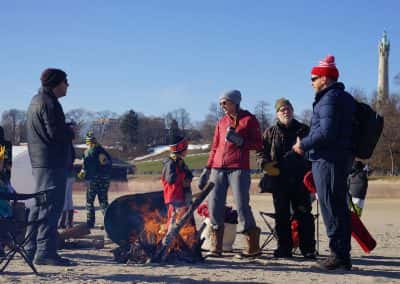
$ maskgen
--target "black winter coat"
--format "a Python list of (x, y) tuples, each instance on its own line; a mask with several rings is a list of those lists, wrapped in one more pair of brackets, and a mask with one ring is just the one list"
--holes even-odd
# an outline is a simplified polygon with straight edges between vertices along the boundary
[(41, 88), (38, 94), (33, 97), (29, 106), (27, 114), (27, 133), (28, 149), (32, 167), (35, 168), (67, 168), (67, 157), (70, 153), (70, 145), (72, 140), (73, 134), (71, 130), (65, 123), (65, 116), (61, 104), (49, 88)]

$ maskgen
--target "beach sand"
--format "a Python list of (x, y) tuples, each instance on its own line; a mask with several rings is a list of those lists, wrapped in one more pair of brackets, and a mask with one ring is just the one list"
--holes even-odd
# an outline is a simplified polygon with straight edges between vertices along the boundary
[[(234, 245), (235, 252), (226, 254), (223, 258), (210, 258), (201, 263), (195, 264), (178, 264), (170, 265), (148, 264), (138, 265), (130, 264), (126, 265), (113, 262), (111, 250), (117, 246), (106, 238), (105, 247), (101, 249), (85, 249), (61, 250), (60, 254), (77, 262), (79, 266), (69, 267), (36, 266), (41, 275), (35, 276), (19, 256), (9, 266), (4, 274), (0, 275), (0, 283), (136, 283), (295, 283), (400, 283), (400, 224), (398, 220), (400, 215), (400, 183), (396, 182), (390, 183), (375, 181), (371, 183), (362, 219), (364, 223), (377, 242), (377, 247), (371, 254), (366, 255), (356, 242), (352, 240), (352, 250), (353, 268), (350, 272), (341, 270), (330, 272), (325, 272), (313, 267), (316, 262), (303, 259), (300, 254), (291, 259), (272, 259), (272, 250), (276, 247), (273, 241), (263, 252), (262, 256), (254, 260), (241, 260), (234, 258), (234, 253), (240, 251), (245, 245), (245, 241), (242, 235), (238, 235)], [(140, 181), (134, 180), (127, 184), (114, 184), (109, 195), (110, 201), (121, 195), (160, 189), (159, 181)], [(273, 212), (272, 205), (272, 198), (270, 194), (257, 194), (255, 184), (252, 189), (251, 204), (257, 223), (262, 229), (261, 243), (265, 238), (266, 227), (259, 215), (259, 211)], [(82, 184), (77, 184), (74, 190), (74, 200), (77, 211), (75, 220), (82, 223), (85, 219), (85, 195)], [(319, 252), (322, 258), (328, 254), (327, 240), (322, 218), (319, 218), (320, 237)], [(91, 235), (100, 236), (105, 234), (104, 230), (94, 229)], [(97, 226), (101, 226), (102, 218), (100, 210), (97, 210)], [(228, 202), (233, 205), (231, 197), (228, 197)]]

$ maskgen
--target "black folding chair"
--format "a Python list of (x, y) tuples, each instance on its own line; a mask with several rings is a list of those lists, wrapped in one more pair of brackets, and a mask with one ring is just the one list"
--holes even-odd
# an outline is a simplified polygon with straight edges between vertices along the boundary
[(30, 267), (35, 274), (39, 274), (38, 273), (33, 263), (33, 260), (29, 258), (24, 247), (31, 236), (32, 232), (25, 236), (26, 228), (34, 224), (39, 224), (45, 221), (46, 217), (30, 222), (27, 219), (27, 210), (23, 206), (24, 214), (17, 214), (17, 209), (21, 203), (17, 201), (31, 199), (35, 199), (37, 205), (39, 206), (47, 203), (47, 191), (43, 191), (38, 193), (32, 194), (4, 193), (0, 193), (0, 199), (10, 201), (14, 213), (11, 217), (5, 218), (0, 218), (0, 242), (7, 245), (9, 249), (5, 255), (0, 261), (0, 273), (3, 273), (10, 262), (18, 252), (21, 256)]
[[(266, 238), (260, 247), (261, 250), (264, 250), (270, 243), (272, 241), (275, 239), (277, 242), (278, 237), (274, 226), (275, 224), (276, 214), (274, 213), (259, 211), (259, 213), (264, 222), (267, 227), (267, 230), (262, 233), (266, 234)], [(319, 252), (319, 210), (318, 199), (317, 202), (316, 208), (317, 212), (313, 214), (312, 215), (314, 219), (314, 222), (316, 222), (316, 229), (315, 233), (316, 241), (316, 247), (317, 255)], [(294, 216), (292, 215), (290, 219), (291, 222), (294, 218)], [(293, 253), (298, 249), (294, 248)], [(274, 222), (273, 224), (270, 222)]]

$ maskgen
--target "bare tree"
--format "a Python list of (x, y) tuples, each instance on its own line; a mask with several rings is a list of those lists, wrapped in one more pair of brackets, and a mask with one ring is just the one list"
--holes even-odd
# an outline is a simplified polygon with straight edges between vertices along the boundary
[(366, 94), (364, 90), (359, 88), (355, 88), (351, 87), (348, 92), (358, 101), (361, 102), (369, 104), (368, 103), (368, 99)]
[(272, 119), (272, 116), (269, 110), (270, 104), (265, 101), (260, 101), (256, 104), (254, 112), (256, 117), (257, 118), (260, 125), (261, 134), (262, 133), (263, 133), (265, 129), (267, 129), (269, 126)]
[(310, 125), (311, 123), (312, 113), (313, 115), (312, 110), (308, 109), (305, 110), (304, 109), (298, 118), (299, 121), (307, 125)]
[(22, 110), (14, 109), (3, 111), (1, 123), (4, 129), (5, 136), (9, 138), (14, 145), (16, 145), (26, 138), (26, 130), (25, 132), (26, 124), (26, 112)]

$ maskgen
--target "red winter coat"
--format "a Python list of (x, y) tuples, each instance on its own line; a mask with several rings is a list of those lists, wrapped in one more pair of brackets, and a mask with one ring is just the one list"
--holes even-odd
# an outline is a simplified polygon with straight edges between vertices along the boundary
[(207, 167), (212, 168), (250, 169), (249, 154), (250, 149), (258, 151), (262, 149), (262, 139), (259, 124), (255, 116), (245, 110), (240, 110), (238, 116), (238, 120), (235, 132), (239, 133), (244, 139), (244, 144), (240, 147), (239, 147), (225, 139), (228, 127), (230, 126), (234, 126), (234, 122), (230, 116), (226, 115), (219, 120), (216, 126), (214, 134), (213, 142), (208, 161)]

